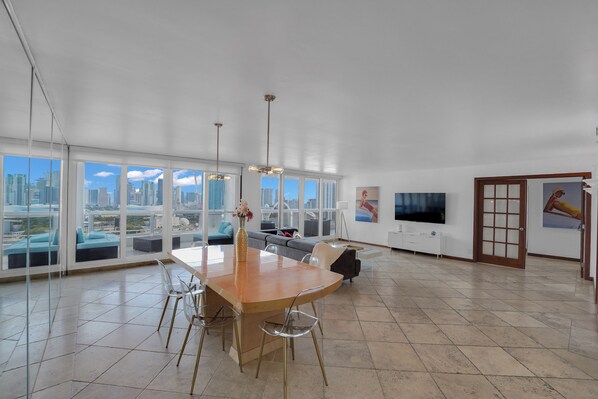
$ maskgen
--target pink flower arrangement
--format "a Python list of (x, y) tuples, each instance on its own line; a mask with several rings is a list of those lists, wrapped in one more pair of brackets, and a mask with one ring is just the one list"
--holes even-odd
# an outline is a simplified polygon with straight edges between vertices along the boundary
[(233, 217), (240, 217), (247, 218), (247, 221), (249, 221), (253, 218), (253, 214), (251, 210), (249, 209), (247, 200), (241, 199), (238, 207), (236, 208), (235, 209), (233, 213)]

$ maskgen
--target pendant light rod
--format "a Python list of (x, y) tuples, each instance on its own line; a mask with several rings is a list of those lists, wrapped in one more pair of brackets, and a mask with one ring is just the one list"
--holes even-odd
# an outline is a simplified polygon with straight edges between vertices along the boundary
[(222, 127), (222, 123), (218, 122), (217, 122), (214, 124), (217, 128), (217, 157), (216, 174), (219, 175), (219, 136), (220, 128)]
[(263, 99), (268, 102), (267, 127), (267, 143), (266, 166), (251, 165), (247, 168), (251, 172), (255, 172), (268, 175), (275, 174), (282, 174), (285, 168), (273, 166), (275, 167), (270, 166), (269, 161), (270, 137), (270, 129), (271, 107), (271, 102), (275, 100), (276, 96), (272, 94), (266, 94)]
[(213, 124), (217, 127), (217, 151), (216, 170), (216, 174), (210, 174), (208, 177), (209, 180), (229, 180), (232, 178), (228, 175), (224, 174), (220, 174), (219, 169), (219, 147), (220, 147), (219, 143), (220, 129), (223, 125), (221, 122), (217, 122)]
[(271, 109), (270, 111), (271, 102), (275, 100), (275, 96), (271, 94), (266, 94), (265, 97), (265, 101), (269, 102), (268, 103), (267, 127), (267, 160), (266, 165), (268, 168), (269, 164), (269, 150), (270, 130), (270, 121)]

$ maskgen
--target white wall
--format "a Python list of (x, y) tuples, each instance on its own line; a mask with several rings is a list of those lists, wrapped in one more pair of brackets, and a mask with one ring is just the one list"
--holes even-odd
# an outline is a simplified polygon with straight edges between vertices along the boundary
[[(394, 192), (446, 192), (446, 224), (442, 225), (410, 222), (401, 222), (404, 231), (423, 232), (437, 231), (447, 236), (446, 247), (446, 254), (452, 256), (473, 259), (473, 224), (474, 178), (479, 177), (577, 172), (591, 171), (596, 176), (597, 157), (594, 153), (575, 157), (562, 157), (557, 160), (533, 161), (503, 164), (436, 169), (347, 176), (341, 181), (340, 199), (354, 203), (355, 190), (356, 186), (380, 186), (379, 215), (379, 223), (354, 222), (355, 211), (351, 205), (345, 214), (348, 223), (349, 235), (352, 240), (382, 245), (387, 245), (387, 232), (397, 228), (399, 222), (394, 220)], [(596, 239), (592, 238), (591, 276), (595, 276), (596, 260)], [(595, 221), (597, 212), (595, 206), (592, 210)]]
[(528, 253), (566, 257), (575, 259), (579, 259), (580, 255), (581, 234), (578, 230), (555, 228), (543, 228), (543, 183), (570, 182), (580, 182), (582, 179), (561, 178), (563, 179), (538, 179), (528, 180), (527, 215), (528, 217), (527, 230)]

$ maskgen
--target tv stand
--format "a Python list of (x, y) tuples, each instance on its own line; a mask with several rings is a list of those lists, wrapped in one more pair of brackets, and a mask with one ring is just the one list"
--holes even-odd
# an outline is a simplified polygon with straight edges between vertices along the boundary
[(390, 232), (388, 234), (388, 245), (391, 249), (394, 248), (412, 251), (415, 253), (419, 252), (433, 254), (439, 258), (444, 254), (446, 237), (440, 234), (433, 235), (425, 233)]

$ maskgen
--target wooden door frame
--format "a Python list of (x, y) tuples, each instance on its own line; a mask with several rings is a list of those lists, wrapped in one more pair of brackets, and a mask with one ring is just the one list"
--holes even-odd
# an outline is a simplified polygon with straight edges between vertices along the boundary
[[(478, 219), (482, 210), (479, 208), (478, 200), (481, 183), (490, 180), (527, 180), (558, 178), (571, 178), (576, 177), (584, 179), (592, 179), (592, 172), (572, 172), (570, 173), (536, 174), (526, 175), (495, 176), (485, 177), (474, 177), (474, 218), (473, 222), (474, 226), (473, 243), (473, 261), (478, 263), (479, 245), (479, 236), (481, 233), (479, 226)], [(591, 239), (590, 234), (584, 234), (583, 250), (585, 255), (586, 263), (582, 271), (582, 277), (586, 280), (592, 280), (589, 275), (591, 251)], [(590, 195), (584, 191), (584, 196), (585, 202), (583, 223), (584, 229), (586, 233), (590, 231), (591, 223), (591, 208)], [(598, 299), (598, 288), (596, 294)], [(526, 205), (526, 215), (527, 213), (527, 203)], [(589, 201), (589, 208), (587, 205)]]

